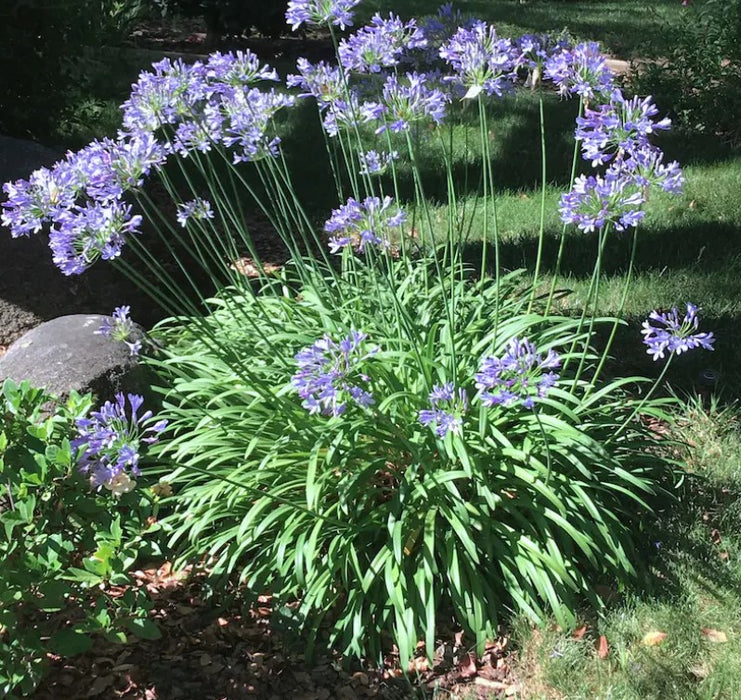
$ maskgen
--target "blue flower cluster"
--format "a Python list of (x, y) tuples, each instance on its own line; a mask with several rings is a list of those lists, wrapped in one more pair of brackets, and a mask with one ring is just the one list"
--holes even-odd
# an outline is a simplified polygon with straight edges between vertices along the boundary
[(480, 399), (485, 406), (501, 405), (507, 407), (520, 403), (526, 408), (533, 408), (536, 398), (544, 398), (560, 376), (550, 370), (560, 367), (560, 357), (553, 349), (549, 349), (545, 357), (539, 354), (535, 345), (526, 338), (515, 338), (510, 339), (502, 358), (491, 356), (484, 359), (475, 378), (477, 389), (481, 390)]
[(251, 52), (239, 52), (232, 54), (213, 53), (207, 61), (190, 64), (166, 59), (155, 64), (152, 72), (142, 73), (123, 109), (123, 128), (116, 140), (106, 139), (94, 142), (78, 152), (70, 153), (50, 169), (43, 168), (32, 174), (28, 181), (20, 180), (2, 186), (7, 196), (0, 219), (14, 237), (31, 235), (50, 223), (50, 243), (57, 266), (66, 274), (79, 274), (99, 259), (109, 260), (118, 257), (128, 237), (139, 232), (142, 219), (124, 199), (127, 192), (141, 187), (149, 174), (161, 168), (172, 154), (187, 157), (192, 150), (208, 151), (215, 143), (234, 149), (234, 162), (249, 161), (277, 154), (278, 139), (269, 135), (271, 120), (277, 111), (294, 103), (294, 97), (273, 90), (265, 92), (251, 86), (255, 81), (279, 79), (274, 70), (262, 65)]
[(373, 149), (368, 151), (359, 153), (360, 167), (359, 171), (361, 175), (378, 175), (383, 173), (387, 170), (391, 163), (399, 158), (399, 151), (385, 152), (378, 152)]
[(151, 424), (152, 412), (148, 410), (139, 416), (138, 411), (144, 402), (141, 396), (133, 394), (127, 396), (130, 409), (128, 414), (125, 394), (117, 393), (114, 402), (107, 401), (99, 410), (91, 413), (89, 418), (79, 418), (76, 423), (78, 435), (71, 444), (77, 452), (79, 469), (90, 476), (91, 485), (95, 488), (105, 487), (117, 497), (131, 490), (136, 485), (130, 474), (138, 475), (140, 455), (143, 444), (155, 443), (168, 423), (163, 420)]
[(699, 326), (698, 313), (698, 307), (687, 302), (685, 317), (680, 322), (678, 308), (674, 308), (669, 312), (652, 311), (647, 320), (643, 322), (641, 332), (644, 336), (643, 342), (647, 347), (647, 352), (652, 355), (654, 361), (664, 358), (666, 352), (678, 355), (689, 350), (700, 347), (712, 351), (715, 340), (712, 332), (696, 332)]
[(484, 22), (477, 22), (469, 28), (461, 27), (446, 44), (441, 47), (439, 53), (452, 67), (455, 73), (451, 76), (445, 76), (443, 80), (457, 86), (465, 98), (474, 98), (481, 93), (500, 96), (512, 88), (517, 76), (516, 70), (520, 54), (516, 44), (508, 39), (499, 38), (494, 27)]
[(430, 409), (420, 410), (418, 417), (420, 423), (425, 426), (433, 426), (439, 438), (443, 438), (449, 433), (459, 436), (462, 434), (463, 422), (463, 417), (468, 410), (468, 398), (465, 389), (461, 388), (456, 389), (454, 383), (450, 382), (442, 385), (435, 385), (429, 395)]
[(378, 73), (384, 68), (389, 68), (398, 65), (401, 57), (406, 51), (427, 47), (427, 41), (422, 31), (417, 26), (415, 20), (403, 21), (392, 13), (386, 20), (379, 14), (374, 15), (370, 24), (340, 42), (338, 49), (339, 60), (345, 70), (361, 73)]
[(336, 417), (345, 414), (349, 401), (365, 409), (374, 404), (373, 395), (366, 389), (370, 380), (368, 376), (358, 370), (362, 362), (375, 353), (376, 349), (365, 349), (364, 342), (367, 338), (367, 334), (353, 330), (337, 343), (327, 334), (310, 346), (300, 351), (295, 357), (299, 369), (292, 378), (292, 383), (302, 401), (302, 405), (312, 414), (319, 413)]
[(182, 227), (186, 227), (189, 220), (199, 220), (214, 219), (214, 214), (209, 201), (199, 197), (193, 200), (178, 205), (177, 221)]
[(286, 12), (286, 20), (293, 30), (298, 29), (302, 24), (319, 25), (330, 24), (338, 26), (343, 30), (348, 26), (353, 26), (353, 14), (351, 10), (362, 0), (290, 0)]
[(655, 186), (673, 194), (682, 192), (682, 173), (676, 160), (664, 165), (664, 154), (648, 138), (655, 133), (668, 129), (671, 124), (669, 119), (654, 119), (659, 112), (649, 97), (627, 99), (620, 90), (612, 89), (608, 101), (595, 107), (585, 107), (584, 116), (577, 118), (576, 138), (581, 144), (582, 156), (594, 166), (609, 166), (602, 175), (577, 178), (572, 191), (562, 195), (559, 207), (563, 221), (572, 224), (586, 232), (601, 228), (609, 223), (619, 231), (637, 224), (644, 216), (643, 206), (648, 198), (649, 189)]
[(331, 253), (336, 253), (347, 247), (351, 247), (358, 252), (364, 252), (367, 244), (389, 249), (391, 243), (389, 237), (390, 229), (397, 228), (407, 219), (404, 211), (391, 209), (393, 199), (388, 195), (382, 200), (378, 197), (368, 197), (361, 204), (351, 197), (346, 204), (333, 211), (329, 220), (325, 223), (324, 230), (333, 236), (329, 240)]
[(101, 326), (95, 333), (108, 337), (117, 342), (123, 342), (128, 346), (131, 356), (139, 356), (142, 347), (141, 332), (129, 315), (130, 311), (130, 306), (122, 306), (116, 308), (111, 316), (106, 318)]

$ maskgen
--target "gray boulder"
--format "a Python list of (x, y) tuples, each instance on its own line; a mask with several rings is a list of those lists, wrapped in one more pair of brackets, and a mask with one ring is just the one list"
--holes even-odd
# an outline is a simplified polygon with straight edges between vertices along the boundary
[(10, 378), (17, 382), (28, 380), (32, 385), (45, 388), (50, 392), (65, 399), (73, 389), (82, 393), (91, 391), (101, 400), (111, 399), (117, 391), (143, 393), (149, 385), (145, 368), (139, 365), (136, 357), (132, 357), (126, 344), (95, 333), (107, 317), (95, 314), (77, 314), (60, 317), (43, 323), (16, 340), (0, 360), (0, 381)]

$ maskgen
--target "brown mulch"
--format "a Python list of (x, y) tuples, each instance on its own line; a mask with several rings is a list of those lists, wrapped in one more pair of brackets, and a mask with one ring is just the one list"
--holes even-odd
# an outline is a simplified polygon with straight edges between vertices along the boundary
[[(150, 613), (163, 634), (159, 640), (144, 640), (129, 636), (126, 644), (113, 644), (100, 637), (88, 652), (68, 660), (49, 654), (49, 673), (32, 697), (36, 700), (66, 700), (89, 698), (136, 700), (235, 700), (262, 698), (269, 700), (349, 700), (368, 698), (394, 700), (447, 691), (449, 698), (465, 690), (468, 698), (508, 697), (519, 690), (509, 666), (513, 657), (504, 638), (488, 643), (484, 655), (478, 659), (460, 632), (450, 634), (448, 640), (440, 640), (431, 666), (420, 645), (419, 655), (407, 669), (414, 685), (405, 679), (392, 649), (380, 667), (358, 662), (349, 668), (338, 655), (319, 654), (309, 663), (299, 642), (287, 642), (274, 628), (271, 596), (259, 596), (257, 604), (246, 610), (237, 603), (218, 610), (204, 599), (202, 583), (196, 575), (189, 579), (173, 573), (168, 562), (159, 567), (134, 572), (137, 587), (145, 588), (154, 605)], [(109, 595), (123, 595), (124, 588), (108, 590)]]

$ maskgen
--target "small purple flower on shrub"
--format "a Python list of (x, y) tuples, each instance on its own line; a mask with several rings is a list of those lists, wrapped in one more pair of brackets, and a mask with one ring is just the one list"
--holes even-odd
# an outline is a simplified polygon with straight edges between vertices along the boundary
[(484, 22), (476, 22), (470, 29), (461, 27), (440, 50), (440, 56), (452, 66), (456, 75), (443, 78), (460, 87), (466, 98), (472, 98), (483, 92), (500, 96), (511, 88), (516, 76), (518, 51), (509, 39), (499, 38), (494, 27)]
[(576, 94), (587, 100), (591, 100), (600, 95), (609, 95), (613, 89), (613, 73), (607, 65), (605, 57), (601, 52), (599, 45), (595, 42), (580, 43), (572, 48), (565, 47), (555, 52), (546, 62), (544, 68), (544, 77), (550, 80), (558, 87), (559, 93), (563, 96)]
[[(131, 477), (140, 474), (139, 462), (143, 445), (155, 443), (168, 423), (163, 420), (151, 424), (152, 412), (148, 410), (139, 417), (138, 412), (144, 401), (140, 395), (117, 393), (114, 402), (106, 401), (98, 411), (93, 411), (88, 418), (81, 418), (76, 421), (78, 436), (72, 442), (73, 449), (77, 450), (78, 467), (90, 477), (91, 485), (95, 488), (105, 487), (117, 497), (131, 490), (135, 484)], [(127, 410), (126, 398), (131, 409)]]
[(368, 334), (353, 330), (337, 343), (327, 333), (313, 344), (296, 354), (295, 359), (299, 368), (292, 378), (292, 383), (302, 401), (302, 406), (312, 414), (318, 413), (336, 417), (345, 414), (349, 401), (365, 409), (374, 404), (373, 396), (367, 389), (370, 379), (358, 369), (364, 360), (376, 352), (376, 349), (368, 350), (363, 346)]
[(487, 357), (482, 361), (479, 371), (475, 376), (476, 386), (481, 391), (480, 399), (483, 404), (490, 407), (499, 405), (509, 407), (520, 404), (529, 409), (535, 405), (535, 398), (544, 398), (560, 376), (550, 370), (560, 367), (560, 356), (550, 347), (544, 357), (538, 353), (535, 344), (524, 338), (515, 337), (510, 340), (504, 353), (500, 359), (494, 356)]
[(124, 342), (128, 347), (132, 356), (138, 356), (142, 347), (142, 341), (135, 336), (141, 335), (135, 323), (129, 316), (130, 310), (130, 306), (122, 306), (116, 308), (111, 316), (106, 318), (101, 326), (95, 333), (108, 337), (115, 341)]
[(460, 437), (463, 427), (463, 417), (468, 409), (468, 399), (466, 391), (460, 387), (456, 392), (454, 383), (450, 382), (442, 385), (435, 385), (429, 395), (431, 409), (419, 410), (418, 419), (423, 426), (433, 426), (439, 438), (444, 438), (449, 432)]
[(198, 196), (196, 199), (178, 205), (177, 221), (184, 228), (190, 219), (199, 220), (213, 219), (214, 214), (209, 201)]
[(330, 240), (330, 251), (336, 253), (349, 246), (360, 252), (364, 252), (367, 244), (386, 248), (390, 248), (389, 230), (400, 227), (407, 217), (403, 211), (391, 208), (393, 200), (389, 195), (382, 200), (378, 197), (368, 197), (361, 203), (350, 197), (346, 204), (333, 211), (331, 216), (324, 226), (325, 232), (333, 234)]
[(688, 302), (686, 306), (686, 315), (680, 322), (678, 309), (675, 307), (669, 312), (652, 311), (643, 323), (641, 332), (644, 336), (643, 341), (654, 361), (664, 358), (666, 352), (678, 355), (689, 350), (700, 347), (712, 351), (715, 340), (712, 332), (698, 332), (698, 307)]
[(286, 20), (292, 30), (296, 30), (303, 24), (319, 25), (324, 24), (332, 24), (344, 29), (353, 24), (353, 15), (352, 10), (361, 0), (289, 0), (286, 14)]

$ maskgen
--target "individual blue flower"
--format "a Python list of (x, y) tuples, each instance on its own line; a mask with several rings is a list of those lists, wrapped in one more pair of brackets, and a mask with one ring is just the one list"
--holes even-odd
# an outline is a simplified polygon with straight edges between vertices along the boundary
[(418, 48), (424, 48), (427, 43), (423, 33), (416, 25), (415, 20), (403, 21), (392, 13), (387, 20), (377, 13), (373, 17), (370, 24), (340, 42), (338, 49), (338, 55), (341, 63), (345, 70), (363, 73), (379, 73), (382, 69), (398, 65), (403, 52)]
[(544, 69), (544, 77), (550, 80), (558, 87), (559, 93), (564, 97), (575, 93), (586, 100), (591, 100), (598, 96), (608, 96), (614, 88), (614, 76), (596, 42), (580, 43), (572, 48), (565, 47), (555, 53), (546, 61)]
[(360, 369), (364, 361), (378, 350), (365, 347), (367, 334), (354, 330), (338, 342), (326, 334), (312, 345), (300, 351), (295, 357), (298, 368), (291, 381), (302, 401), (302, 406), (312, 414), (318, 413), (335, 417), (343, 415), (351, 402), (365, 409), (375, 403), (372, 394), (368, 389), (370, 379)]
[(286, 12), (286, 21), (294, 31), (304, 24), (320, 25), (331, 24), (338, 26), (343, 30), (354, 23), (352, 10), (361, 0), (289, 0)]
[(138, 356), (142, 348), (141, 331), (129, 315), (130, 311), (130, 306), (122, 306), (116, 308), (111, 316), (106, 317), (102, 325), (95, 333), (101, 335), (108, 337), (115, 341), (125, 343), (129, 349), (131, 356)]
[(651, 187), (656, 186), (671, 194), (681, 194), (683, 187), (683, 173), (678, 163), (674, 161), (667, 164), (663, 163), (664, 154), (658, 149), (651, 146), (633, 150), (628, 157), (621, 162), (620, 166), (623, 171), (630, 174), (636, 183), (646, 191)]
[(69, 210), (59, 216), (50, 233), (50, 245), (55, 263), (65, 275), (80, 274), (99, 259), (110, 260), (119, 256), (128, 236), (137, 233), (142, 221), (141, 215), (131, 215), (132, 206), (117, 202), (104, 205), (96, 203)]
[(413, 72), (401, 76), (391, 75), (385, 80), (380, 103), (365, 103), (359, 108), (365, 122), (384, 121), (376, 130), (377, 135), (388, 129), (395, 133), (407, 131), (412, 123), (429, 118), (439, 125), (445, 116), (448, 99), (442, 91), (429, 85), (426, 75)]
[(460, 388), (456, 389), (454, 383), (450, 382), (442, 385), (435, 385), (429, 395), (430, 409), (419, 410), (418, 419), (423, 426), (433, 426), (439, 438), (443, 438), (449, 433), (460, 436), (463, 428), (463, 416), (468, 412), (468, 398), (465, 389)]
[(577, 117), (576, 139), (581, 142), (583, 158), (592, 161), (593, 166), (604, 164), (615, 158), (627, 157), (636, 150), (645, 149), (650, 146), (649, 137), (658, 131), (669, 129), (672, 122), (667, 118), (655, 120), (658, 110), (650, 97), (626, 99), (620, 90), (612, 90), (609, 101), (594, 108), (586, 107), (582, 117)]
[(544, 398), (560, 376), (550, 370), (560, 367), (560, 356), (550, 347), (545, 356), (539, 354), (535, 345), (526, 338), (515, 337), (510, 340), (502, 357), (488, 356), (482, 361), (479, 371), (475, 376), (476, 386), (480, 391), (480, 400), (486, 407), (499, 406), (509, 407), (520, 404), (529, 409), (534, 407), (535, 398)]
[(265, 92), (253, 87), (248, 91), (239, 90), (222, 97), (221, 107), (225, 117), (223, 143), (228, 147), (237, 147), (233, 159), (235, 163), (257, 160), (264, 157), (276, 155), (280, 138), (270, 136), (270, 128), (275, 115), (281, 108), (293, 106), (295, 97), (273, 90)]
[(5, 183), (2, 188), (7, 198), (2, 204), (3, 209), (0, 215), (0, 222), (9, 229), (13, 238), (24, 237), (40, 231), (44, 224), (72, 206), (77, 196), (79, 190), (74, 173), (63, 160), (51, 169), (43, 168), (34, 171), (28, 179)]
[(177, 221), (182, 227), (186, 227), (188, 221), (192, 219), (201, 221), (214, 218), (214, 214), (209, 201), (200, 197), (198, 197), (193, 200), (178, 205)]
[(511, 88), (516, 77), (517, 57), (518, 53), (511, 40), (498, 37), (494, 27), (484, 22), (478, 22), (469, 29), (460, 28), (456, 33), (440, 50), (440, 56), (452, 66), (455, 75), (443, 78), (460, 87), (460, 91), (465, 98), (474, 98), (481, 93), (500, 96)]
[(641, 332), (644, 336), (643, 341), (654, 361), (664, 358), (666, 352), (678, 355), (689, 350), (700, 347), (712, 351), (715, 340), (713, 332), (697, 332), (699, 326), (698, 313), (698, 307), (688, 302), (684, 318), (680, 322), (678, 309), (675, 307), (669, 312), (652, 311), (643, 323)]
[(93, 411), (89, 417), (76, 419), (77, 436), (72, 442), (72, 446), (77, 452), (77, 462), (81, 471), (89, 475), (91, 484), (95, 488), (106, 487), (117, 497), (130, 490), (134, 484), (129, 474), (140, 475), (139, 463), (144, 445), (155, 443), (167, 425), (167, 420), (152, 422), (152, 411), (137, 415), (143, 403), (143, 397), (133, 394), (116, 393), (115, 402), (106, 401), (98, 411)]
[(304, 58), (298, 58), (297, 63), (298, 74), (288, 74), (286, 81), (287, 87), (298, 87), (304, 91), (299, 97), (314, 96), (321, 108), (344, 98), (346, 91), (339, 68), (323, 61), (313, 64)]
[(635, 226), (644, 218), (645, 214), (641, 207), (646, 202), (643, 190), (630, 173), (618, 167), (610, 167), (603, 176), (579, 176), (575, 181), (572, 191), (562, 195), (559, 204), (561, 219), (568, 224), (574, 224), (584, 232), (591, 232), (600, 229), (609, 224), (619, 231)]
[(382, 201), (379, 197), (368, 197), (361, 203), (351, 197), (339, 208), (332, 211), (332, 215), (324, 227), (325, 232), (332, 234), (330, 241), (330, 251), (336, 253), (347, 247), (351, 247), (358, 252), (364, 252), (367, 245), (390, 248), (391, 229), (399, 228), (406, 219), (405, 213), (397, 208), (392, 208), (393, 199), (387, 195)]
[(278, 73), (274, 68), (261, 64), (257, 56), (249, 50), (224, 54), (218, 51), (210, 54), (204, 66), (205, 74), (209, 80), (238, 88), (264, 80), (279, 81)]
[(398, 151), (386, 152), (376, 152), (374, 149), (369, 151), (359, 153), (360, 167), (360, 175), (377, 175), (382, 174), (387, 170), (391, 163), (399, 158)]

